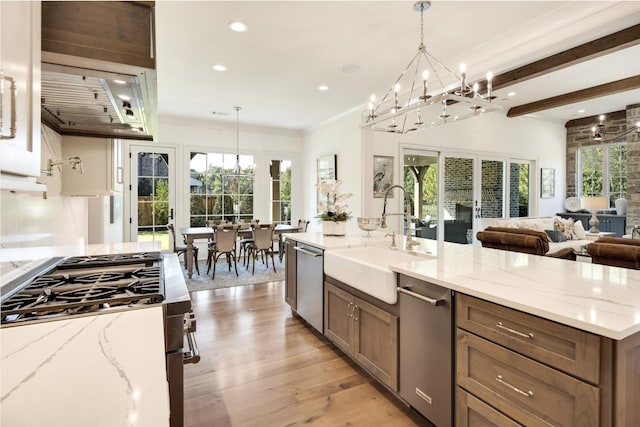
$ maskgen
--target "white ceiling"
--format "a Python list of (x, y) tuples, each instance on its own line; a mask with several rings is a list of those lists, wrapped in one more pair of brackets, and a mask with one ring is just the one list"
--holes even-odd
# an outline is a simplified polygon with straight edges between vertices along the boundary
[[(420, 14), (413, 11), (413, 1), (161, 1), (156, 2), (156, 36), (159, 115), (210, 121), (235, 119), (234, 106), (241, 105), (240, 121), (256, 125), (298, 130), (310, 128), (354, 108), (364, 110), (370, 94), (385, 92), (416, 52), (420, 33)], [(482, 78), (488, 69), (497, 74), (640, 23), (640, 1), (617, 2), (605, 1), (435, 1), (424, 15), (425, 44), (429, 52), (450, 68), (456, 70), (459, 63), (466, 62), (470, 81)], [(497, 91), (498, 99), (505, 109), (557, 95), (640, 74), (640, 47), (636, 46)], [(536, 113), (536, 117), (559, 122), (624, 109), (626, 105), (640, 102), (640, 89), (626, 93)], [(232, 21), (243, 21), (249, 30), (241, 34), (231, 31), (227, 25)], [(218, 72), (212, 69), (213, 64), (224, 64), (228, 71)], [(320, 84), (327, 84), (330, 90), (322, 92), (317, 89)], [(517, 95), (508, 98), (506, 94), (512, 91)]]

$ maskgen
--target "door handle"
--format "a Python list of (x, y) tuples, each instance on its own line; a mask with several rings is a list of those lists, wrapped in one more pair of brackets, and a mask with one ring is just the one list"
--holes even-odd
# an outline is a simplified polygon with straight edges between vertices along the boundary
[(0, 133), (3, 128), (3, 115), (2, 108), (4, 97), (4, 80), (8, 80), (10, 83), (10, 94), (11, 92), (10, 111), (11, 116), (9, 132), (10, 131), (9, 135), (0, 134), (0, 140), (15, 139), (17, 131), (16, 122), (16, 96), (17, 88), (16, 83), (14, 78), (4, 75), (0, 70)]
[(169, 219), (173, 220), (174, 218), (174, 209), (172, 208), (170, 208), (169, 215)]

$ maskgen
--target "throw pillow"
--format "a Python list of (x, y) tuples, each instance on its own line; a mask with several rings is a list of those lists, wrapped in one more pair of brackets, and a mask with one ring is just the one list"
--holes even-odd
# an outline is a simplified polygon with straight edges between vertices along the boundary
[(585, 230), (583, 226), (582, 221), (579, 220), (574, 222), (574, 231), (577, 239), (582, 240), (586, 240), (587, 238)]
[(545, 230), (546, 233), (551, 240), (553, 242), (557, 243), (566, 241), (567, 239), (565, 235), (562, 231), (553, 229), (555, 230)]
[(554, 230), (558, 230), (562, 232), (565, 236), (567, 240), (572, 240), (577, 239), (574, 228), (574, 220), (571, 218), (565, 219), (557, 217), (554, 220)]

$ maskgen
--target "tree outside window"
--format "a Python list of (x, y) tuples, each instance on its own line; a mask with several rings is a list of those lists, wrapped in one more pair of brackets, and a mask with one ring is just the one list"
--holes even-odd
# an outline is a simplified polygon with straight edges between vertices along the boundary
[(237, 157), (231, 154), (215, 153), (198, 153), (192, 152), (190, 166), (190, 226), (205, 226), (207, 221), (214, 222), (225, 220), (234, 223), (253, 218), (253, 196), (254, 178), (252, 174), (253, 156), (240, 155), (241, 175), (235, 175), (233, 171)]
[(609, 198), (611, 207), (617, 198), (626, 198), (627, 190), (627, 148), (626, 144), (607, 144), (605, 145), (590, 146), (580, 148), (578, 152), (579, 178), (578, 188), (580, 189), (580, 196), (605, 196)]

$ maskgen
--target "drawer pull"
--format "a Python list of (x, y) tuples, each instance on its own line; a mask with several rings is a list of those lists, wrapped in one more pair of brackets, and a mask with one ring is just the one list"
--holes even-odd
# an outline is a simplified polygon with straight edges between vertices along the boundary
[(514, 386), (503, 380), (502, 376), (498, 375), (495, 380), (502, 384), (514, 391), (524, 396), (529, 397), (533, 397), (533, 392), (531, 391), (526, 392)]
[(532, 333), (526, 334), (510, 328), (503, 325), (501, 321), (496, 324), (496, 327), (507, 331), (518, 336), (529, 339), (533, 339), (534, 338), (534, 334)]

